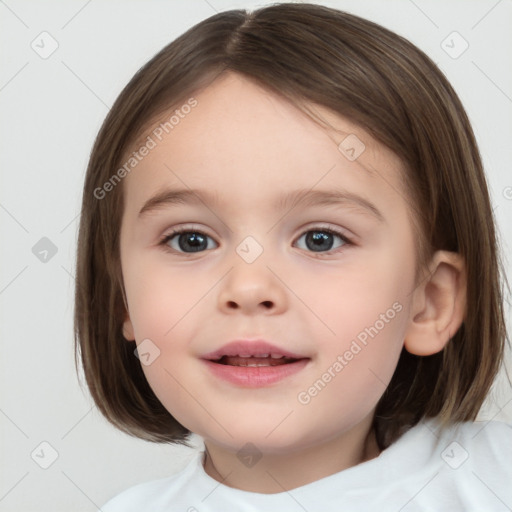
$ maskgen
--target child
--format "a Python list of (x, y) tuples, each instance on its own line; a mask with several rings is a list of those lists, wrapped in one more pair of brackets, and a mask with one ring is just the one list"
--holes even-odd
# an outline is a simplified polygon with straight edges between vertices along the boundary
[(305, 4), (278, 4), (248, 13), (239, 10), (220, 13), (198, 24), (161, 51), (135, 75), (114, 104), (96, 140), (85, 181), (78, 247), (75, 321), (78, 347), (89, 388), (100, 410), (117, 428), (148, 441), (185, 443), (191, 431), (202, 437), (205, 447), (180, 474), (131, 488), (102, 506), (103, 512), (158, 511), (510, 510), (512, 506), (512, 429), (503, 422), (473, 422), (501, 365), (506, 341), (498, 250), (491, 206), (477, 146), (466, 113), (449, 83), (428, 57), (406, 40), (373, 23), (327, 7)]

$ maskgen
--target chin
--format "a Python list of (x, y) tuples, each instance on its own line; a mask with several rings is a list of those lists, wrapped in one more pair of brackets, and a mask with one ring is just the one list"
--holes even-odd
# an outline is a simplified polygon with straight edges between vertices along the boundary
[(221, 446), (225, 449), (237, 452), (245, 447), (254, 446), (259, 452), (270, 454), (289, 454), (294, 451), (302, 449), (321, 441), (321, 439), (316, 440), (318, 433), (313, 430), (304, 432), (300, 430), (298, 425), (294, 424), (289, 424), (286, 429), (284, 426), (275, 427), (278, 422), (274, 422), (272, 427), (266, 422), (263, 424), (247, 423), (229, 427), (229, 434), (222, 430), (217, 429), (213, 432), (209, 431), (204, 431), (199, 434), (207, 442)]

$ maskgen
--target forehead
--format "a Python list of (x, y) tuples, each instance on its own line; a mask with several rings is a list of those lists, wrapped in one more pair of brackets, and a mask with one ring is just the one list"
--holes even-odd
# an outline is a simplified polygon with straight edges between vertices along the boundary
[[(140, 147), (135, 147), (137, 163), (123, 182), (127, 208), (140, 208), (148, 197), (169, 186), (208, 189), (226, 197), (231, 194), (241, 197), (260, 194), (259, 200), (291, 188), (335, 187), (341, 184), (363, 191), (373, 189), (382, 191), (383, 179), (388, 193), (404, 196), (401, 184), (402, 163), (392, 152), (374, 140), (363, 130), (326, 108), (309, 105), (331, 128), (319, 125), (295, 106), (274, 93), (237, 74), (227, 73), (180, 105), (173, 106), (146, 132)], [(142, 151), (145, 142), (152, 149)]]

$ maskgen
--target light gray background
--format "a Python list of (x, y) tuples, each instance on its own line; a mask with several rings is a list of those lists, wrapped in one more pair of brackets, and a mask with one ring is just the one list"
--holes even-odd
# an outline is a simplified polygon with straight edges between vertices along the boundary
[[(0, 511), (93, 511), (109, 498), (132, 484), (169, 475), (183, 467), (195, 452), (182, 447), (156, 445), (133, 439), (115, 430), (98, 413), (85, 389), (81, 389), (74, 369), (72, 332), (75, 244), (83, 178), (92, 142), (111, 104), (138, 68), (169, 42), (197, 22), (219, 11), (235, 8), (254, 8), (271, 2), (214, 0), (176, 1), (149, 0), (69, 1), (0, 1), (0, 59), (1, 157), (0, 220), (3, 236), (0, 275), (1, 338), (0, 399), (1, 452)], [(463, 101), (472, 120), (486, 168), (505, 255), (512, 245), (512, 75), (510, 60), (512, 45), (512, 2), (508, 0), (443, 1), (409, 0), (338, 1), (319, 2), (369, 18), (403, 35), (427, 52), (446, 74)], [(482, 412), (482, 418), (512, 421), (512, 395), (502, 382)], [(32, 41), (42, 46), (39, 35), (45, 30), (59, 43), (56, 51), (45, 60), (31, 48)], [(59, 250), (44, 263), (31, 250), (42, 237), (48, 237)], [(458, 58), (452, 58), (465, 43), (451, 32), (456, 31), (470, 44)], [(52, 448), (59, 456), (47, 470), (39, 467), (52, 461)], [(510, 261), (506, 261), (508, 275), (512, 277)]]

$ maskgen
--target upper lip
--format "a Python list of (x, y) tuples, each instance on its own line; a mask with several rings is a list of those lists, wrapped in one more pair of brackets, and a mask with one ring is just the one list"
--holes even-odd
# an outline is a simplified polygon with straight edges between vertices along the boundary
[(295, 359), (303, 359), (307, 357), (303, 355), (291, 352), (261, 339), (259, 340), (236, 340), (228, 343), (216, 350), (203, 355), (202, 359), (213, 360), (219, 359), (225, 356), (241, 356), (252, 357), (256, 356), (265, 357), (271, 356), (280, 357), (285, 357)]

